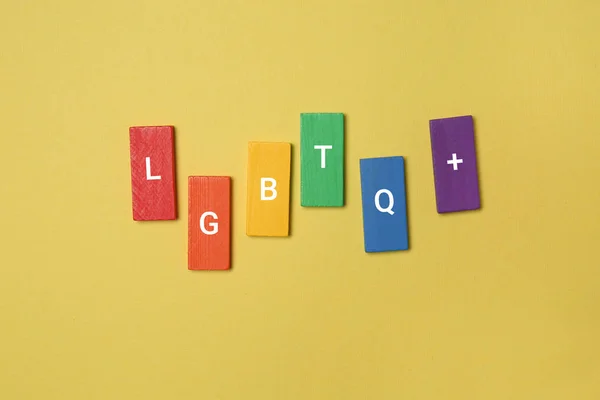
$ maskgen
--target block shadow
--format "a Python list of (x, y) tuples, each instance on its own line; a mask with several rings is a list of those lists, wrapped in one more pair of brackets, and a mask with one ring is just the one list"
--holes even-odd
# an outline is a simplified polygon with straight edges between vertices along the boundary
[(477, 124), (477, 119), (473, 116), (474, 132), (475, 132), (474, 137), (474, 142), (476, 158), (477, 172), (477, 176), (478, 186), (480, 201), (480, 205), (479, 209), (471, 211), (479, 211), (483, 210), (484, 204), (484, 200), (481, 175), (481, 170), (480, 166), (481, 166), (480, 160), (481, 160), (479, 149), (479, 141), (477, 131), (478, 133)]
[(402, 250), (399, 252), (410, 252), (413, 247), (413, 238), (410, 220), (410, 206), (409, 202), (410, 184), (409, 186), (410, 181), (408, 172), (409, 168), (408, 166), (407, 157), (403, 155), (404, 161), (404, 166), (405, 172), (404, 170), (405, 176), (404, 175), (405, 183), (405, 198), (406, 214), (406, 218), (408, 241), (408, 250)]
[(176, 210), (175, 211), (175, 221), (179, 220), (179, 216), (181, 215), (181, 206), (180, 201), (181, 197), (178, 193), (179, 185), (179, 181), (177, 177), (177, 152), (178, 154), (177, 147), (177, 129), (174, 125), (173, 130), (173, 183), (174, 189)]
[(289, 185), (290, 189), (288, 209), (289, 209), (288, 233), (287, 237), (291, 237), (293, 233), (293, 213), (294, 215), (293, 206), (293, 200), (295, 192), (293, 182), (294, 172), (296, 169), (294, 165), (295, 161), (294, 150), (295, 147), (293, 143), (290, 143), (290, 183)]

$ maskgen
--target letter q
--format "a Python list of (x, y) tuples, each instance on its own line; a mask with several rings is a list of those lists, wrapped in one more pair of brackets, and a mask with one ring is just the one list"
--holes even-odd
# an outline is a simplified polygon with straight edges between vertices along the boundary
[[(387, 213), (391, 215), (394, 215), (393, 207), (394, 205), (394, 198), (392, 193), (387, 189), (381, 189), (376, 193), (375, 198), (375, 205), (378, 211), (383, 213)], [(380, 203), (380, 198), (381, 194), (385, 194), (388, 196), (389, 202), (388, 206), (387, 208), (383, 208)]]

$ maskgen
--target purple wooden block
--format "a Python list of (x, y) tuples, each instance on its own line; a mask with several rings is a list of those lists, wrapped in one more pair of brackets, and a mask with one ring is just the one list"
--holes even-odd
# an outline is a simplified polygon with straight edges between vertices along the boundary
[(474, 136), (473, 116), (460, 116), (449, 118), (430, 120), (430, 130), (437, 209), (438, 213), (444, 213), (480, 209), (480, 198)]

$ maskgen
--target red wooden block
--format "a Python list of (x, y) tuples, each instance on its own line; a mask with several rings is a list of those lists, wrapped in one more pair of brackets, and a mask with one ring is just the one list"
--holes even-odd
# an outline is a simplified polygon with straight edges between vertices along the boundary
[(130, 140), (131, 174), (132, 192), (133, 219), (137, 221), (162, 220), (173, 220), (177, 218), (174, 160), (174, 128), (170, 126), (150, 126), (146, 127), (133, 127), (129, 128)]
[(189, 176), (188, 181), (188, 270), (226, 270), (230, 268), (230, 255), (231, 251), (230, 232), (231, 190), (231, 178), (224, 176)]

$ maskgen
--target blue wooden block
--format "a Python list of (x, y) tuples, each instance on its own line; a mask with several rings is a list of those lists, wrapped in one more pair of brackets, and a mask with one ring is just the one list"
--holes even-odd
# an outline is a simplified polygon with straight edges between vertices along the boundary
[(364, 236), (365, 252), (370, 253), (403, 250), (408, 250), (408, 238), (404, 158), (399, 156), (397, 157), (388, 157), (360, 159), (360, 167)]

